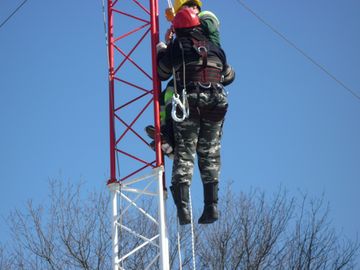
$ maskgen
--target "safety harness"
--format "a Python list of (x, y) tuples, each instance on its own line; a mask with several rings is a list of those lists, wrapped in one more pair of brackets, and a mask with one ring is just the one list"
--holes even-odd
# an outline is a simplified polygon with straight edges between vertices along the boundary
[[(177, 82), (174, 85), (174, 94), (172, 100), (172, 110), (171, 114), (174, 121), (181, 122), (185, 120), (189, 115), (189, 107), (186, 94), (187, 94), (186, 89), (187, 85), (196, 84), (205, 89), (211, 88), (213, 84), (221, 83), (222, 79), (222, 74), (223, 64), (215, 57), (209, 57), (208, 53), (209, 47), (209, 41), (201, 34), (195, 31), (191, 33), (191, 38), (193, 45), (193, 47), (199, 56), (199, 60), (186, 63), (184, 56), (184, 49), (180, 38), (179, 41), (178, 39), (182, 57), (182, 68), (178, 71), (176, 71), (174, 65), (172, 65), (173, 76)], [(180, 100), (180, 96), (177, 90), (177, 84), (182, 86), (182, 97)], [(176, 115), (180, 110), (181, 116)]]

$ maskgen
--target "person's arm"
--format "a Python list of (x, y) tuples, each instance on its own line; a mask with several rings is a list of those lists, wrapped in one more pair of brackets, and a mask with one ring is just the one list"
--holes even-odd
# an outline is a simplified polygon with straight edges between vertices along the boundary
[(232, 83), (235, 79), (235, 70), (228, 64), (226, 64), (222, 72), (223, 79), (222, 83), (225, 87), (226, 86)]
[(221, 30), (220, 29), (220, 22), (214, 13), (213, 13), (209, 11), (201, 11), (203, 12), (199, 13), (199, 16), (201, 23), (205, 25), (209, 32), (213, 32)]
[(172, 26), (168, 29), (167, 30), (165, 34), (165, 40), (166, 44), (169, 44), (174, 37), (175, 32), (173, 26)]
[(160, 80), (164, 81), (169, 79), (172, 75), (172, 71), (173, 65), (177, 66), (180, 58), (179, 53), (180, 55), (180, 49), (179, 44), (177, 39), (175, 39), (173, 43), (171, 43), (164, 48), (160, 49), (157, 56), (158, 58), (158, 73)]
[(157, 46), (157, 57), (158, 61), (157, 70), (159, 77), (160, 80), (163, 81), (167, 80), (171, 77), (172, 73), (171, 57), (170, 50), (169, 46), (162, 42), (160, 42)]
[(215, 14), (209, 11), (204, 11), (200, 13), (199, 12), (199, 16), (202, 29), (209, 38), (215, 45), (220, 46), (220, 23), (218, 19)]
[(235, 71), (232, 67), (232, 66), (227, 63), (227, 60), (225, 52), (222, 48), (219, 48), (219, 52), (218, 54), (223, 63), (222, 78), (222, 83), (225, 87), (226, 86), (232, 83), (235, 79)]

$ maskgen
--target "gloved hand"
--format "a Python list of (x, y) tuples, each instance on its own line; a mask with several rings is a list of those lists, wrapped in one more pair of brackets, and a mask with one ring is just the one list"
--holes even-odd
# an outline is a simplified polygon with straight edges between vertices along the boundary
[(165, 41), (168, 45), (169, 44), (174, 36), (175, 31), (172, 25), (169, 29), (168, 28), (165, 34)]
[(223, 78), (222, 83), (225, 87), (226, 86), (232, 83), (235, 79), (235, 72), (233, 68), (229, 65), (226, 65), (223, 70), (222, 73)]
[(159, 42), (156, 46), (157, 53), (159, 53), (161, 51), (166, 49), (167, 47), (167, 45), (163, 42)]

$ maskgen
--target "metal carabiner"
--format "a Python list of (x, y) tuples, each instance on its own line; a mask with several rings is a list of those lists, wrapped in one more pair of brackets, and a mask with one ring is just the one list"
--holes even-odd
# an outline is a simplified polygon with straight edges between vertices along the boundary
[[(180, 94), (174, 94), (172, 98), (172, 110), (171, 115), (174, 121), (177, 122), (181, 122), (185, 120), (189, 115), (189, 107), (186, 95), (186, 92), (184, 88), (182, 94), (183, 95), (182, 100), (183, 101), (180, 100), (179, 95)], [(182, 113), (182, 117), (178, 117), (176, 112), (178, 107), (179, 107)]]
[(199, 46), (197, 49), (200, 54), (202, 51), (203, 50), (206, 54), (208, 52), (207, 48), (204, 46)]
[[(181, 122), (185, 120), (184, 106), (183, 105), (179, 98), (179, 96), (178, 94), (174, 94), (172, 98), (172, 110), (171, 114), (172, 118), (175, 122)], [(178, 117), (176, 112), (179, 105), (179, 107), (183, 113), (181, 118)]]

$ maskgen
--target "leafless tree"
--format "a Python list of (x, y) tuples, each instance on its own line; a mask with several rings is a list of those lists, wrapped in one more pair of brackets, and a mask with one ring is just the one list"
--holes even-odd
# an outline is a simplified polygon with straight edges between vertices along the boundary
[(277, 259), (284, 248), (279, 244), (282, 236), (291, 217), (293, 206), (293, 200), (287, 200), (286, 192), (279, 192), (272, 201), (267, 202), (264, 193), (256, 192), (252, 192), (248, 195), (242, 194), (235, 196), (229, 188), (221, 202), (221, 220), (212, 225), (204, 228), (198, 244), (200, 254), (199, 259), (202, 269), (276, 269), (271, 267), (271, 262)]
[(12, 263), (12, 259), (9, 255), (5, 248), (1, 244), (0, 249), (0, 269), (5, 270), (10, 270), (11, 268)]
[(14, 269), (103, 269), (109, 268), (109, 252), (110, 236), (106, 220), (108, 217), (108, 197), (101, 193), (89, 193), (87, 197), (81, 197), (81, 185), (62, 185), (60, 181), (53, 181), (50, 185), (50, 196), (48, 207), (38, 206), (34, 206), (33, 202), (29, 201), (26, 206), (25, 210), (15, 210), (10, 216), (9, 220), (14, 242), (14, 258), (16, 258), (14, 264)]
[(339, 239), (334, 229), (332, 228), (328, 218), (329, 210), (329, 206), (324, 203), (323, 196), (319, 199), (308, 199), (306, 194), (294, 213), (295, 217), (293, 221), (293, 228), (287, 238), (285, 251), (283, 257), (277, 262), (278, 269), (351, 269), (355, 269), (355, 258), (359, 249), (359, 245), (358, 241), (352, 241), (344, 239)]
[[(359, 249), (359, 242), (340, 238), (332, 228), (328, 216), (329, 209), (322, 199), (312, 200), (305, 196), (298, 202), (281, 189), (271, 197), (260, 191), (253, 191), (248, 193), (234, 194), (230, 184), (220, 198), (220, 220), (210, 225), (202, 225), (194, 224), (194, 244), (197, 269), (212, 269), (216, 270), (229, 269), (244, 269), (248, 270), (263, 269), (294, 269), (298, 270), (329, 269), (355, 269), (355, 262)], [(36, 205), (30, 200), (23, 210), (16, 210), (10, 215), (9, 222), (12, 232), (13, 243), (7, 249), (0, 245), (0, 269), (55, 269), (111, 269), (111, 243), (109, 197), (108, 191), (85, 193), (82, 185), (61, 184), (61, 181), (52, 181), (50, 185), (50, 197), (47, 207)], [(170, 269), (179, 269), (178, 237), (180, 236), (182, 269), (193, 269), (191, 226), (177, 226), (176, 210), (171, 205), (168, 214), (168, 230), (170, 246)], [(142, 269), (158, 252), (152, 245), (148, 245), (126, 261), (125, 269)], [(124, 218), (129, 226), (135, 227), (136, 231), (147, 237), (154, 234), (156, 227), (150, 219), (139, 219), (139, 214), (129, 211)], [(121, 230), (121, 240), (120, 251), (125, 253), (138, 245), (142, 241)], [(146, 211), (156, 214), (152, 202), (144, 201), (140, 203)], [(157, 264), (153, 269), (160, 269)]]
[[(34, 269), (38, 270), (45, 269), (111, 269), (111, 249), (110, 204), (108, 191), (85, 193), (82, 184), (70, 185), (65, 185), (60, 181), (50, 181), (50, 187), (49, 202), (46, 207), (42, 205), (35, 206), (33, 201), (29, 201), (24, 209), (17, 209), (12, 212), (8, 220), (12, 233), (13, 247), (11, 253), (5, 253), (4, 249), (0, 249), (0, 257), (1, 269)], [(137, 233), (149, 238), (156, 233), (157, 227), (150, 219), (140, 219), (141, 213), (129, 210), (123, 218), (129, 228), (135, 229)], [(136, 252), (136, 256), (129, 257), (124, 265), (126, 269), (143, 269), (158, 254), (158, 249), (148, 245)], [(120, 251), (122, 255), (138, 246), (142, 240), (128, 233), (124, 230), (120, 230)], [(153, 207), (154, 203), (150, 201), (141, 201), (139, 206), (156, 217)], [(187, 248), (190, 237), (187, 227), (180, 231), (181, 243)], [(170, 251), (171, 257), (170, 264), (175, 266), (177, 258), (177, 245), (170, 245)], [(176, 243), (177, 231), (174, 226), (169, 226), (169, 242)], [(183, 253), (183, 265), (186, 266), (190, 261), (190, 254), (189, 249), (185, 248)], [(169, 224), (176, 224), (176, 215), (170, 215)], [(6, 268), (7, 264), (11, 268)], [(155, 268), (160, 268), (157, 264)]]
[(286, 270), (291, 269), (303, 270), (321, 269), (325, 270), (346, 269), (355, 269), (355, 262), (359, 249), (359, 242), (339, 238), (331, 227), (328, 217), (328, 207), (324, 205), (323, 199), (310, 199), (304, 195), (301, 202), (297, 203), (295, 199), (290, 197), (285, 191), (280, 189), (278, 193), (267, 199), (264, 192), (256, 191), (246, 194), (234, 195), (229, 188), (221, 202), (222, 219), (218, 222), (203, 228), (200, 235), (198, 245), (199, 254), (198, 258), (200, 269), (245, 269), (249, 270), (266, 269)]

